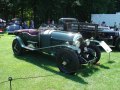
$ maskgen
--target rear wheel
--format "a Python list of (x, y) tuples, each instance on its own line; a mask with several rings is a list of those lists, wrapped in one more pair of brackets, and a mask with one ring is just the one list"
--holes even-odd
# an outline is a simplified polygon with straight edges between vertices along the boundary
[(68, 74), (75, 74), (79, 67), (79, 61), (77, 56), (75, 52), (71, 50), (67, 49), (63, 49), (59, 50), (59, 51), (57, 55), (57, 59), (55, 60), (57, 60), (57, 64), (60, 71), (65, 73)]
[(18, 40), (16, 39), (14, 39), (12, 45), (12, 49), (15, 55), (22, 55), (23, 53), (23, 49), (20, 44)]

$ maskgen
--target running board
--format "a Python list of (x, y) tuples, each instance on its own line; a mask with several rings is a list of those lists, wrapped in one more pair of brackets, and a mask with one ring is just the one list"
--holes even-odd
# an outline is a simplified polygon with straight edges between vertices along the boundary
[(36, 49), (25, 46), (23, 48), (33, 51), (37, 50)]

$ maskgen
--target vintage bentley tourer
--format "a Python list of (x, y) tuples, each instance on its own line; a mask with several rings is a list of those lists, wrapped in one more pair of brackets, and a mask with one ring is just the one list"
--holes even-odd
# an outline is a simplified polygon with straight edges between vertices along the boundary
[(34, 51), (45, 52), (56, 57), (56, 59), (57, 65), (60, 71), (69, 74), (75, 74), (81, 64), (86, 64), (88, 63), (95, 64), (100, 60), (101, 54), (100, 50), (95, 46), (93, 45), (89, 45), (90, 41), (89, 39), (85, 40), (83, 40), (83, 38), (81, 34), (79, 33), (77, 33), (62, 31), (47, 28), (45, 29), (40, 28), (38, 29), (24, 29), (15, 31), (14, 33), (16, 36), (17, 37), (13, 40), (12, 47), (13, 51), (15, 55), (22, 55), (27, 50)]

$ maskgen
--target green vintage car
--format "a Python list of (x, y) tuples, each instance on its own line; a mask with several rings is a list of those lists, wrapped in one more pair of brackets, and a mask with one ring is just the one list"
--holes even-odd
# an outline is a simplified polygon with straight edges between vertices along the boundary
[(56, 57), (56, 59), (57, 65), (60, 71), (69, 74), (75, 74), (79, 68), (79, 67), (81, 64), (85, 64), (90, 63), (95, 64), (100, 60), (100, 56), (101, 56), (100, 50), (93, 45), (89, 45), (90, 41), (88, 40), (83, 40), (83, 38), (81, 34), (79, 33), (68, 32), (64, 31), (54, 30), (54, 28), (50, 29), (50, 28), (41, 28), (37, 29), (24, 29), (15, 31), (14, 33), (16, 36), (17, 37), (13, 40), (12, 47), (13, 51), (15, 55), (23, 55), (23, 52), (24, 54), (26, 50), (34, 51), (45, 52)]

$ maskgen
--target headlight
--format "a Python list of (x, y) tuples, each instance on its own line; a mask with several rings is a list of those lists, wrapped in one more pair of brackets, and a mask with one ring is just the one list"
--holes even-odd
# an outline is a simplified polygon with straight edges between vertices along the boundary
[(80, 40), (82, 37), (82, 35), (80, 34), (76, 34), (73, 39), (73, 45), (77, 46), (75, 47), (80, 47)]
[(88, 39), (85, 40), (85, 41), (88, 47), (89, 43), (90, 45), (90, 40)]
[(73, 44), (74, 45), (77, 47), (80, 47), (80, 41), (76, 40)]

